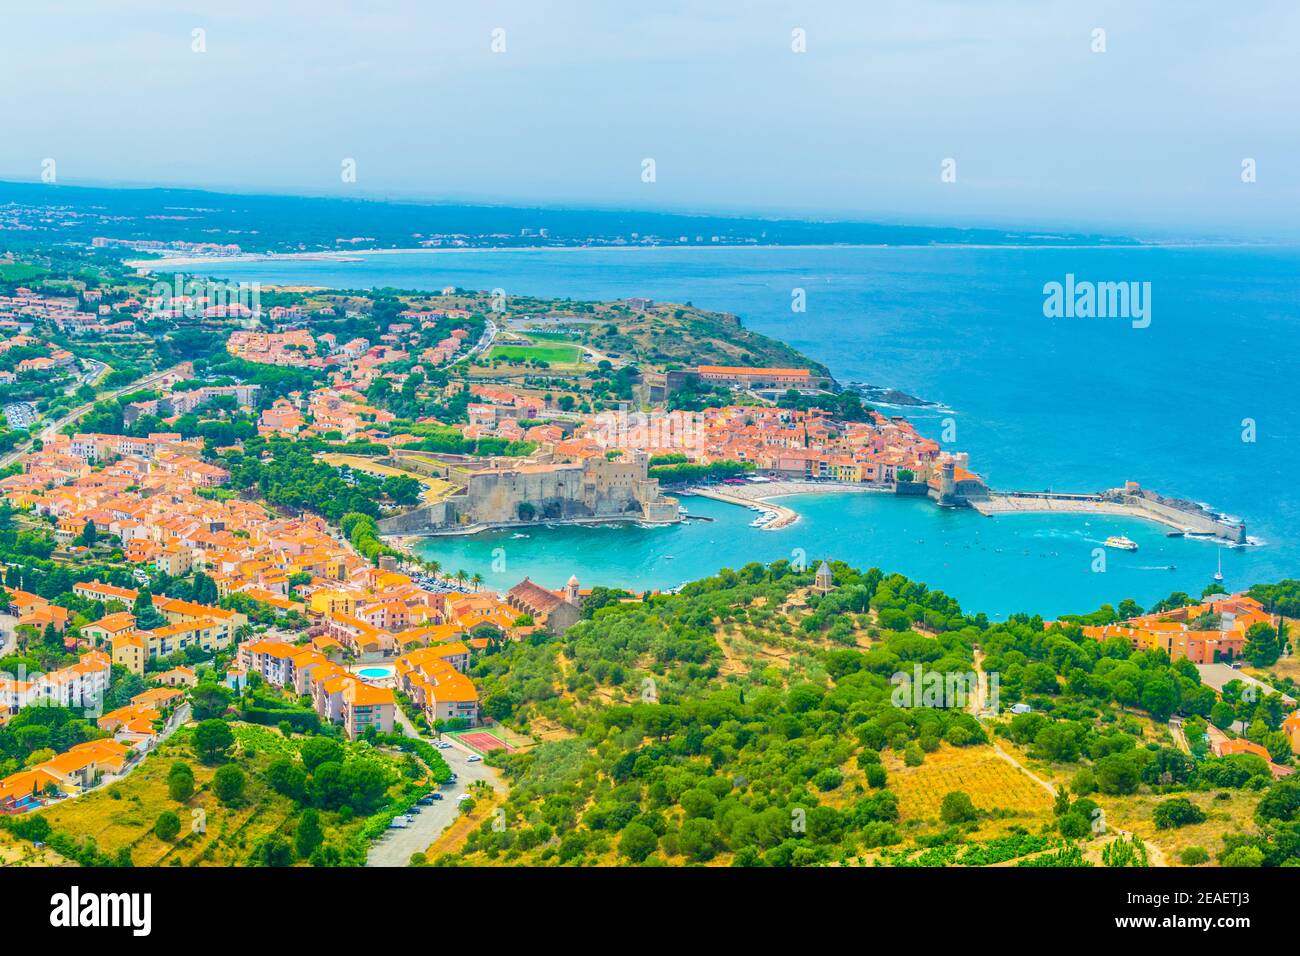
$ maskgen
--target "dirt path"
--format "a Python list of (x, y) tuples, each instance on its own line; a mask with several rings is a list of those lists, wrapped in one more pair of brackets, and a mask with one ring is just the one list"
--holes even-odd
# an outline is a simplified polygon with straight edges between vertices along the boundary
[[(980, 715), (984, 705), (982, 697), (985, 686), (982, 664), (984, 656), (981, 651), (977, 650), (973, 653), (974, 667), (977, 675), (975, 699), (971, 701), (971, 712), (985, 728), (997, 756), (1015, 767), (1042, 788), (1055, 799), (1058, 788), (1052, 783), (1040, 777), (1023, 765), (1014, 755), (1003, 749)], [(1165, 867), (1169, 865), (1163, 851), (1151, 841), (1143, 841), (1147, 851), (1149, 865), (1155, 867)], [(1109, 829), (1108, 833), (1127, 839), (1133, 838), (1133, 832), (1117, 829)], [(1182, 740), (1181, 730), (1175, 733), (1175, 740)], [(1185, 748), (1185, 740), (1181, 743)]]

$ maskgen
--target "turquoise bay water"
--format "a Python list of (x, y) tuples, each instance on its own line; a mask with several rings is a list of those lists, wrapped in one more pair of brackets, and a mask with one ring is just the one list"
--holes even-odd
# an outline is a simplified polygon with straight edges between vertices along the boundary
[[(1300, 574), (1300, 547), (1294, 539), (1300, 501), (1293, 475), (1300, 432), (1300, 387), (1291, 361), (1300, 332), (1300, 250), (1270, 248), (770, 248), (447, 252), (367, 256), (356, 262), (293, 261), (222, 264), (214, 273), (234, 279), (358, 288), (377, 286), (435, 289), (446, 285), (588, 299), (641, 295), (737, 313), (748, 327), (788, 342), (829, 366), (838, 379), (889, 385), (941, 403), (943, 409), (908, 412), (922, 430), (938, 437), (946, 417), (956, 421), (956, 447), (971, 452), (972, 466), (999, 489), (1098, 490), (1128, 479), (1241, 516), (1264, 547), (1222, 551), (1225, 582), (1232, 588)], [(810, 561), (826, 555), (906, 573), (996, 618), (1022, 609), (1047, 615), (1084, 611), (1131, 596), (1146, 605), (1176, 589), (1197, 592), (1211, 580), (1219, 549), (1210, 543), (1165, 538), (1163, 528), (1145, 522), (1066, 515), (1015, 515), (987, 518), (874, 495), (783, 498), (803, 519), (777, 533), (748, 528), (753, 512), (701, 499), (687, 499), (689, 510), (718, 519), (668, 528), (536, 528), (527, 539), (504, 534), (433, 540), (424, 549), (448, 568), (482, 573), (491, 587), (507, 587), (525, 574), (554, 587), (575, 572), (583, 583), (663, 588), (753, 560), (775, 560), (801, 548)], [(1042, 312), (1044, 282), (1063, 282), (1068, 272), (1082, 280), (1151, 282), (1152, 322), (1145, 330), (1120, 319), (1047, 319)], [(1091, 571), (1092, 552), (1108, 534), (1124, 534), (1140, 544), (1138, 553), (1108, 552), (1105, 573)], [(790, 312), (795, 288), (806, 290), (808, 312)], [(1245, 419), (1255, 421), (1256, 441), (1241, 441)]]

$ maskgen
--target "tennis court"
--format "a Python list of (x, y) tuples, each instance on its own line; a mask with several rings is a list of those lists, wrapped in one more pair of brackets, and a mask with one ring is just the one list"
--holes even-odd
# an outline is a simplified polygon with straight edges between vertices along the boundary
[(484, 731), (475, 731), (456, 734), (457, 739), (479, 753), (485, 754), (491, 751), (503, 749), (508, 752), (513, 752), (511, 747), (492, 733)]

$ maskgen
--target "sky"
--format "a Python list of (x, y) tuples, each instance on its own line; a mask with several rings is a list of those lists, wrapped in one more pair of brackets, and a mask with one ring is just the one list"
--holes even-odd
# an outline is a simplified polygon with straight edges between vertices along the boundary
[[(524, 2), (181, 0), (46, 0), (7, 5), (0, 34), (0, 179), (39, 181), (44, 160), (54, 159), (58, 183), (198, 186), (224, 190), (757, 214), (933, 224), (1127, 228), (1177, 234), (1263, 236), (1298, 233), (1300, 205), (1300, 5), (1288, 0), (1235, 4), (1194, 0), (809, 0), (699, 0)], [(346, 160), (355, 161), (355, 181), (343, 181)], [(1242, 182), (1246, 161), (1253, 161), (1254, 182)]]

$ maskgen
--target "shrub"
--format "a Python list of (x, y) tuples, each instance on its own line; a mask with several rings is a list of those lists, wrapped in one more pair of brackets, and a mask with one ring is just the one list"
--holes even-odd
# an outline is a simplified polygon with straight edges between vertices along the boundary
[(1202, 822), (1206, 819), (1207, 814), (1185, 797), (1177, 797), (1162, 802), (1155, 807), (1153, 817), (1157, 829), (1171, 829)]
[(1180, 860), (1183, 865), (1190, 866), (1197, 866), (1209, 861), (1209, 854), (1203, 847), (1195, 846), (1184, 848), (1180, 855)]

